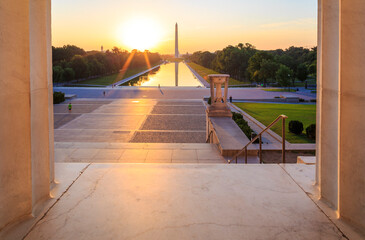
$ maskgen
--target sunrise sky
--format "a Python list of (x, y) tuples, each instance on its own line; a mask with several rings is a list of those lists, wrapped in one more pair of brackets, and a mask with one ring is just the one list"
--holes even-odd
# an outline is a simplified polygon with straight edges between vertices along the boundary
[(254, 45), (259, 49), (269, 49), (286, 48), (293, 45), (295, 46), (312, 47), (316, 45), (317, 0), (187, 0), (128, 0), (52, 0), (52, 30), (53, 46), (61, 46), (67, 44), (73, 44), (88, 50), (99, 50), (102, 44), (106, 50), (116, 46), (129, 50), (139, 47), (162, 53), (174, 53), (174, 26), (177, 21), (179, 25), (179, 47), (180, 53), (192, 52), (202, 50), (214, 51), (223, 48), (228, 45), (234, 45), (248, 42)]

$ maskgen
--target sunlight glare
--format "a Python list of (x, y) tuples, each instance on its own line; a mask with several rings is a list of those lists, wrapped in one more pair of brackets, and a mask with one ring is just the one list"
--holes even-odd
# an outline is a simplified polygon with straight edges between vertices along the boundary
[(162, 32), (158, 24), (156, 24), (153, 20), (149, 19), (140, 18), (136, 18), (129, 21), (122, 25), (118, 31), (118, 37), (123, 44), (132, 49), (136, 49), (141, 51), (148, 50), (156, 46), (161, 39)]

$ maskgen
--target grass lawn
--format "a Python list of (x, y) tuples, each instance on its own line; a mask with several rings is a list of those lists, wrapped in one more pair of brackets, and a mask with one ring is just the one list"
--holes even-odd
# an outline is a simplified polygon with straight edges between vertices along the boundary
[(100, 85), (104, 85), (106, 86), (112, 84), (121, 80), (127, 78), (140, 72), (144, 71), (148, 69), (147, 66), (142, 67), (130, 69), (129, 69), (125, 72), (124, 77), (122, 73), (117, 73), (109, 75), (86, 80), (75, 83), (76, 84), (81, 84), (79, 85), (85, 84)]
[[(258, 103), (236, 103), (234, 104), (243, 110), (263, 124), (267, 126), (281, 114), (288, 116), (288, 119), (286, 119), (286, 140), (292, 143), (314, 143), (314, 140), (308, 139), (305, 133), (305, 129), (311, 124), (316, 123), (316, 105), (287, 104)], [(296, 135), (289, 132), (288, 124), (292, 120), (297, 120), (302, 122), (304, 126), (304, 132), (300, 135)], [(281, 136), (281, 122), (279, 122), (271, 128), (274, 132)]]
[(294, 89), (289, 89), (291, 90), (287, 89), (275, 88), (277, 89), (263, 89), (261, 90), (272, 92), (296, 92), (296, 90)]
[[(191, 62), (187, 63), (190, 67), (194, 69), (197, 73), (205, 79), (206, 79), (209, 84), (209, 81), (207, 77), (207, 75), (212, 74), (219, 74), (219, 73), (211, 69), (207, 68), (204, 67), (195, 63)], [(231, 78), (229, 78), (229, 85), (233, 85), (250, 84), (246, 82), (241, 82), (235, 79)]]

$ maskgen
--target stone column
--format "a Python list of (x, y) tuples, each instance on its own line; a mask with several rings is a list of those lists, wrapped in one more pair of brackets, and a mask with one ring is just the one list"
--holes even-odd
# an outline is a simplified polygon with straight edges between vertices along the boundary
[(361, 229), (365, 229), (365, 122), (365, 68), (364, 64), (365, 48), (365, 2), (362, 0), (342, 0), (340, 12), (340, 50), (340, 108), (339, 127), (340, 143), (339, 141), (340, 168), (339, 173), (340, 177), (339, 186), (340, 192), (339, 196), (340, 200), (339, 203), (340, 217), (349, 221)]
[(49, 104), (49, 62), (51, 62), (50, 56), (48, 52), (50, 45), (50, 24), (48, 24), (50, 12), (50, 0), (29, 0), (30, 8), (30, 58), (30, 69), (31, 113), (31, 134), (32, 180), (33, 189), (32, 187), (33, 213), (37, 210), (36, 205), (49, 197), (50, 183), (50, 126), (54, 124), (49, 122), (50, 111)]
[(340, 218), (347, 221), (360, 229), (365, 229), (365, 163), (364, 159), (365, 153), (365, 126), (364, 122), (365, 116), (365, 69), (364, 65), (365, 45), (365, 4), (363, 0), (320, 0), (320, 6), (321, 12), (319, 20), (320, 30), (319, 52), (320, 56), (319, 69), (319, 127), (317, 140), (318, 148), (317, 156), (319, 161), (317, 165), (319, 185), (322, 198), (337, 212)]
[(0, 96), (0, 107), (1, 111), (0, 122), (0, 230), (8, 224), (18, 220), (31, 213), (32, 207), (31, 164), (31, 124), (30, 81), (29, 30), (29, 2), (26, 0), (0, 0), (0, 7)]
[(320, 173), (319, 169), (320, 163), (320, 147), (319, 149), (320, 143), (320, 126), (321, 126), (320, 122), (321, 100), (321, 90), (320, 92), (321, 86), (321, 70), (320, 72), (321, 66), (321, 59), (322, 39), (321, 34), (322, 36), (322, 0), (318, 0), (317, 27), (317, 73), (316, 71), (317, 77), (317, 96), (316, 101), (317, 99), (316, 110), (316, 166), (315, 179), (315, 183), (318, 187), (320, 184), (320, 177), (319, 173)]
[(49, 154), (50, 180), (51, 188), (54, 183), (55, 179), (55, 169), (54, 162), (55, 164), (54, 151), (54, 122), (53, 99), (53, 80), (52, 57), (52, 46), (51, 23), (51, 0), (47, 0), (46, 3), (46, 33), (45, 31), (47, 47), (46, 49), (47, 55), (47, 78), (48, 86), (47, 84), (48, 90), (48, 111), (49, 119), (48, 117), (49, 125)]
[(5, 226), (9, 226), (32, 214), (37, 215), (37, 206), (49, 197), (49, 189), (50, 183), (53, 179), (53, 152), (53, 130), (52, 92), (51, 49), (50, 0), (0, 0), (0, 107), (1, 111), (0, 122), (0, 232)]
[(319, 160), (317, 165), (319, 177), (319, 184), (321, 192), (321, 198), (327, 202), (330, 206), (336, 210), (338, 209), (338, 167), (339, 163), (338, 146), (339, 137), (338, 133), (339, 101), (339, 16), (339, 0), (320, 0), (321, 18), (318, 19), (320, 25), (320, 37), (321, 39), (319, 64), (318, 65), (320, 69), (318, 77), (319, 81), (318, 87), (319, 100), (318, 105), (319, 109), (318, 113), (318, 134), (317, 138), (318, 148), (318, 153)]

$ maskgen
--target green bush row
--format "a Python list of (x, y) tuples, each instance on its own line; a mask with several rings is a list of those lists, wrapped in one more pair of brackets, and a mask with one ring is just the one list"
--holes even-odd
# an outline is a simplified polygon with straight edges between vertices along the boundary
[(250, 139), (251, 139), (251, 136), (254, 132), (250, 127), (247, 122), (247, 121), (244, 120), (242, 115), (238, 113), (234, 112), (232, 112), (232, 118), (240, 128), (246, 136)]
[(53, 95), (53, 102), (54, 104), (58, 104), (64, 102), (65, 100), (65, 93), (61, 92), (54, 92)]

